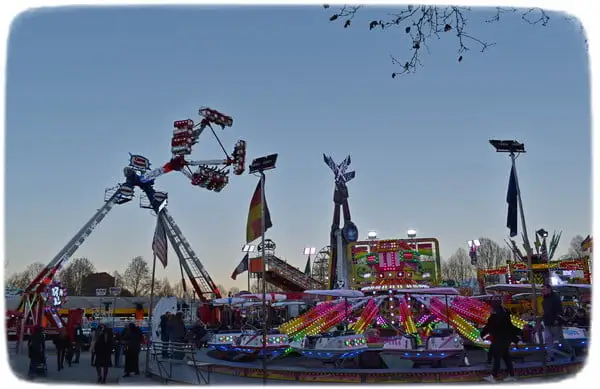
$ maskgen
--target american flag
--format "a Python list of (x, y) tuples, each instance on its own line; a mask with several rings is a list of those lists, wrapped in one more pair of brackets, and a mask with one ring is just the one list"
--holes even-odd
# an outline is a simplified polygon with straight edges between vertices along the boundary
[(157, 216), (157, 223), (154, 235), (152, 246), (153, 253), (155, 257), (159, 259), (165, 269), (167, 266), (167, 238), (166, 231), (162, 217), (162, 209)]

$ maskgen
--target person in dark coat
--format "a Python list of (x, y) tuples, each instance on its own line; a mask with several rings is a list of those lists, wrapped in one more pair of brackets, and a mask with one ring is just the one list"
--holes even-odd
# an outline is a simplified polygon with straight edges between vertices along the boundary
[[(170, 320), (169, 325), (170, 343), (186, 343), (186, 330), (185, 325), (183, 319), (183, 312), (177, 312), (177, 314)], [(178, 359), (183, 359), (184, 355), (180, 352), (176, 352), (178, 353), (174, 353), (173, 358)]]
[(573, 324), (577, 326), (585, 329), (589, 329), (590, 323), (589, 317), (588, 317), (586, 312), (584, 308), (579, 308), (573, 319)]
[(114, 356), (115, 364), (114, 362), (115, 367), (120, 367), (120, 360), (122, 352), (122, 329), (121, 331), (115, 330), (114, 333)]
[(140, 374), (139, 367), (139, 355), (141, 350), (142, 336), (140, 329), (133, 323), (129, 323), (129, 324), (123, 337), (124, 344), (125, 366), (124, 371), (125, 373), (123, 377), (129, 377), (133, 372), (136, 376)]
[(82, 345), (85, 337), (81, 325), (77, 325), (75, 329), (74, 334), (74, 354), (75, 360), (72, 362), (75, 364), (79, 364), (81, 352)]
[(483, 337), (489, 334), (492, 340), (489, 352), (492, 357), (492, 371), (491, 375), (485, 378), (487, 381), (496, 382), (500, 368), (501, 361), (503, 359), (510, 376), (504, 380), (511, 381), (515, 379), (514, 371), (510, 353), (510, 346), (511, 342), (518, 343), (517, 333), (521, 331), (513, 325), (511, 321), (510, 315), (503, 307), (500, 301), (492, 301), (492, 313), (488, 319), (487, 323), (479, 334)]
[(168, 326), (171, 316), (171, 312), (167, 312), (160, 317), (160, 338), (163, 343), (163, 347), (162, 354), (163, 358), (168, 356), (168, 343), (170, 338), (169, 333), (169, 326)]
[(575, 355), (570, 343), (564, 339), (563, 326), (564, 322), (562, 302), (560, 296), (552, 290), (552, 287), (549, 283), (545, 283), (542, 290), (543, 298), (543, 312), (542, 321), (544, 325), (544, 338), (548, 353), (548, 358), (549, 360), (553, 359), (553, 354), (555, 353), (554, 344), (556, 342), (562, 345), (565, 351), (574, 359)]
[(59, 372), (64, 368), (64, 364), (66, 352), (71, 346), (70, 340), (69, 339), (65, 328), (61, 328), (59, 334), (55, 338), (53, 343), (54, 343), (56, 349), (57, 363), (57, 368)]
[(45, 337), (41, 326), (37, 325), (34, 328), (29, 338), (28, 343), (28, 355), (30, 359), (29, 372), (29, 376), (33, 378), (36, 374), (37, 368), (40, 364), (45, 364)]
[(108, 372), (108, 368), (113, 366), (112, 365), (111, 357), (113, 345), (113, 334), (110, 328), (104, 327), (106, 328), (101, 329), (98, 335), (95, 345), (95, 365), (99, 383), (106, 383), (106, 379)]

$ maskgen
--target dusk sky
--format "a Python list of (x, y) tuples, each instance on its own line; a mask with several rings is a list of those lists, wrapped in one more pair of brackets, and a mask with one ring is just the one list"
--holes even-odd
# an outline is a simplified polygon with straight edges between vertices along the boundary
[[(494, 153), (488, 138), (519, 139), (529, 151), (518, 159), (518, 172), (530, 236), (537, 228), (564, 232), (558, 255), (565, 253), (573, 235), (591, 233), (591, 173), (590, 108), (588, 59), (579, 25), (555, 13), (547, 27), (527, 25), (515, 14), (494, 25), (480, 22), (494, 13), (472, 13), (469, 34), (497, 44), (481, 55), (475, 43), (459, 65), (456, 39), (450, 34), (429, 43), (417, 73), (393, 79), (389, 53), (406, 59), (410, 45), (403, 28), (369, 32), (367, 23), (393, 11), (372, 6), (358, 15), (351, 29), (328, 21), (332, 11), (316, 7), (292, 8), (253, 7), (77, 8), (29, 12), (13, 23), (8, 55), (7, 81), (6, 240), (9, 273), (23, 270), (28, 263), (48, 263), (103, 203), (104, 189), (123, 181), (122, 171), (130, 152), (147, 156), (156, 167), (169, 160), (173, 120), (196, 119), (199, 106), (208, 106), (234, 116), (234, 127), (218, 133), (229, 152), (238, 138), (248, 141), (248, 159), (274, 152), (280, 153), (277, 169), (268, 173), (265, 189), (274, 227), (266, 235), (277, 243), (277, 255), (298, 267), (304, 268), (303, 247), (328, 245), (332, 212), (333, 175), (323, 162), (322, 153), (331, 154), (337, 162), (350, 153), (357, 178), (349, 183), (351, 213), (362, 238), (372, 229), (382, 238), (405, 237), (407, 228), (417, 228), (419, 237), (438, 237), (443, 258), (447, 258), (470, 239), (485, 236), (502, 243), (506, 237), (506, 193), (510, 164), (508, 155)], [(244, 288), (246, 275), (233, 282), (229, 276), (242, 257), (248, 205), (258, 179), (248, 174), (230, 177), (230, 184), (219, 194), (192, 186), (181, 173), (172, 173), (157, 179), (156, 189), (169, 191), (169, 210), (216, 283)], [(92, 259), (98, 271), (123, 271), (129, 259), (140, 254), (150, 261), (155, 217), (139, 208), (137, 200), (114, 208), (74, 256)], [(221, 158), (223, 154), (211, 133), (204, 133), (191, 159)], [(157, 268), (157, 276), (177, 280), (181, 275), (172, 251), (167, 269)]]

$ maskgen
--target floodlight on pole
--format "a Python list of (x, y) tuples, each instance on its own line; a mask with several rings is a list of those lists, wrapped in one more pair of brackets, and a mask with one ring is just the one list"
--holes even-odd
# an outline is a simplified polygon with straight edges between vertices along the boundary
[(305, 247), (304, 250), (304, 255), (308, 255), (308, 256), (316, 254), (316, 248), (314, 247)]
[(528, 276), (532, 289), (532, 299), (531, 303), (536, 317), (538, 316), (538, 311), (537, 296), (533, 270), (532, 265), (532, 259), (533, 251), (529, 241), (526, 225), (520, 189), (516, 167), (516, 158), (518, 154), (526, 153), (525, 147), (524, 143), (519, 142), (515, 140), (492, 140), (494, 139), (488, 141), (496, 150), (496, 152), (509, 153), (511, 160), (512, 168), (511, 172), (514, 176), (514, 183), (520, 216), (523, 232), (524, 245), (527, 255), (527, 262)]
[(375, 240), (377, 237), (377, 232), (373, 230), (372, 230), (368, 232), (367, 239), (370, 240)]
[[(253, 160), (249, 167), (249, 173), (252, 174), (258, 173), (260, 176), (261, 200), (261, 256), (262, 268), (261, 272), (262, 288), (262, 302), (263, 324), (262, 345), (263, 353), (266, 353), (268, 326), (268, 314), (266, 302), (266, 255), (265, 251), (266, 247), (265, 242), (266, 219), (265, 192), (265, 176), (264, 172), (275, 168), (278, 156), (278, 154), (271, 154), (266, 156), (260, 157)], [(266, 358), (262, 358), (263, 370), (263, 384), (266, 384)]]
[(407, 235), (408, 237), (413, 239), (416, 238), (417, 234), (417, 230), (415, 229), (408, 229), (407, 231)]
[(256, 246), (252, 245), (249, 245), (247, 244), (243, 246), (242, 251), (242, 252), (251, 253), (255, 251)]

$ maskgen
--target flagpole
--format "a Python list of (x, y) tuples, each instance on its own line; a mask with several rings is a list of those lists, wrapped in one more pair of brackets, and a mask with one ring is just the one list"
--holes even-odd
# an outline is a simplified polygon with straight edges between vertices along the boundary
[[(146, 350), (146, 357), (145, 364), (146, 376), (149, 377), (151, 376), (149, 368), (150, 364), (150, 355), (151, 341), (153, 332), (152, 323), (153, 307), (154, 287), (155, 281), (156, 259), (156, 255), (153, 255), (153, 261), (151, 282), (150, 299), (150, 303), (148, 312), (148, 326), (149, 328), (147, 345)], [(158, 223), (161, 223), (160, 214), (157, 216)]]
[(510, 152), (510, 156), (512, 164), (512, 174), (514, 174), (514, 178), (520, 215), (524, 238), (524, 245), (526, 250), (528, 275), (531, 284), (532, 292), (532, 307), (534, 315), (537, 319), (538, 315), (538, 309), (536, 287), (532, 265), (532, 252), (528, 237), (521, 195), (516, 166), (516, 156), (514, 152)]
[(263, 356), (262, 360), (263, 374), (263, 384), (266, 385), (266, 345), (268, 325), (267, 315), (266, 294), (266, 257), (265, 236), (266, 222), (265, 218), (266, 214), (265, 209), (265, 176), (264, 171), (260, 171), (261, 205), (261, 246), (262, 268), (262, 294), (263, 302), (262, 306), (263, 316), (263, 331), (262, 344)]

